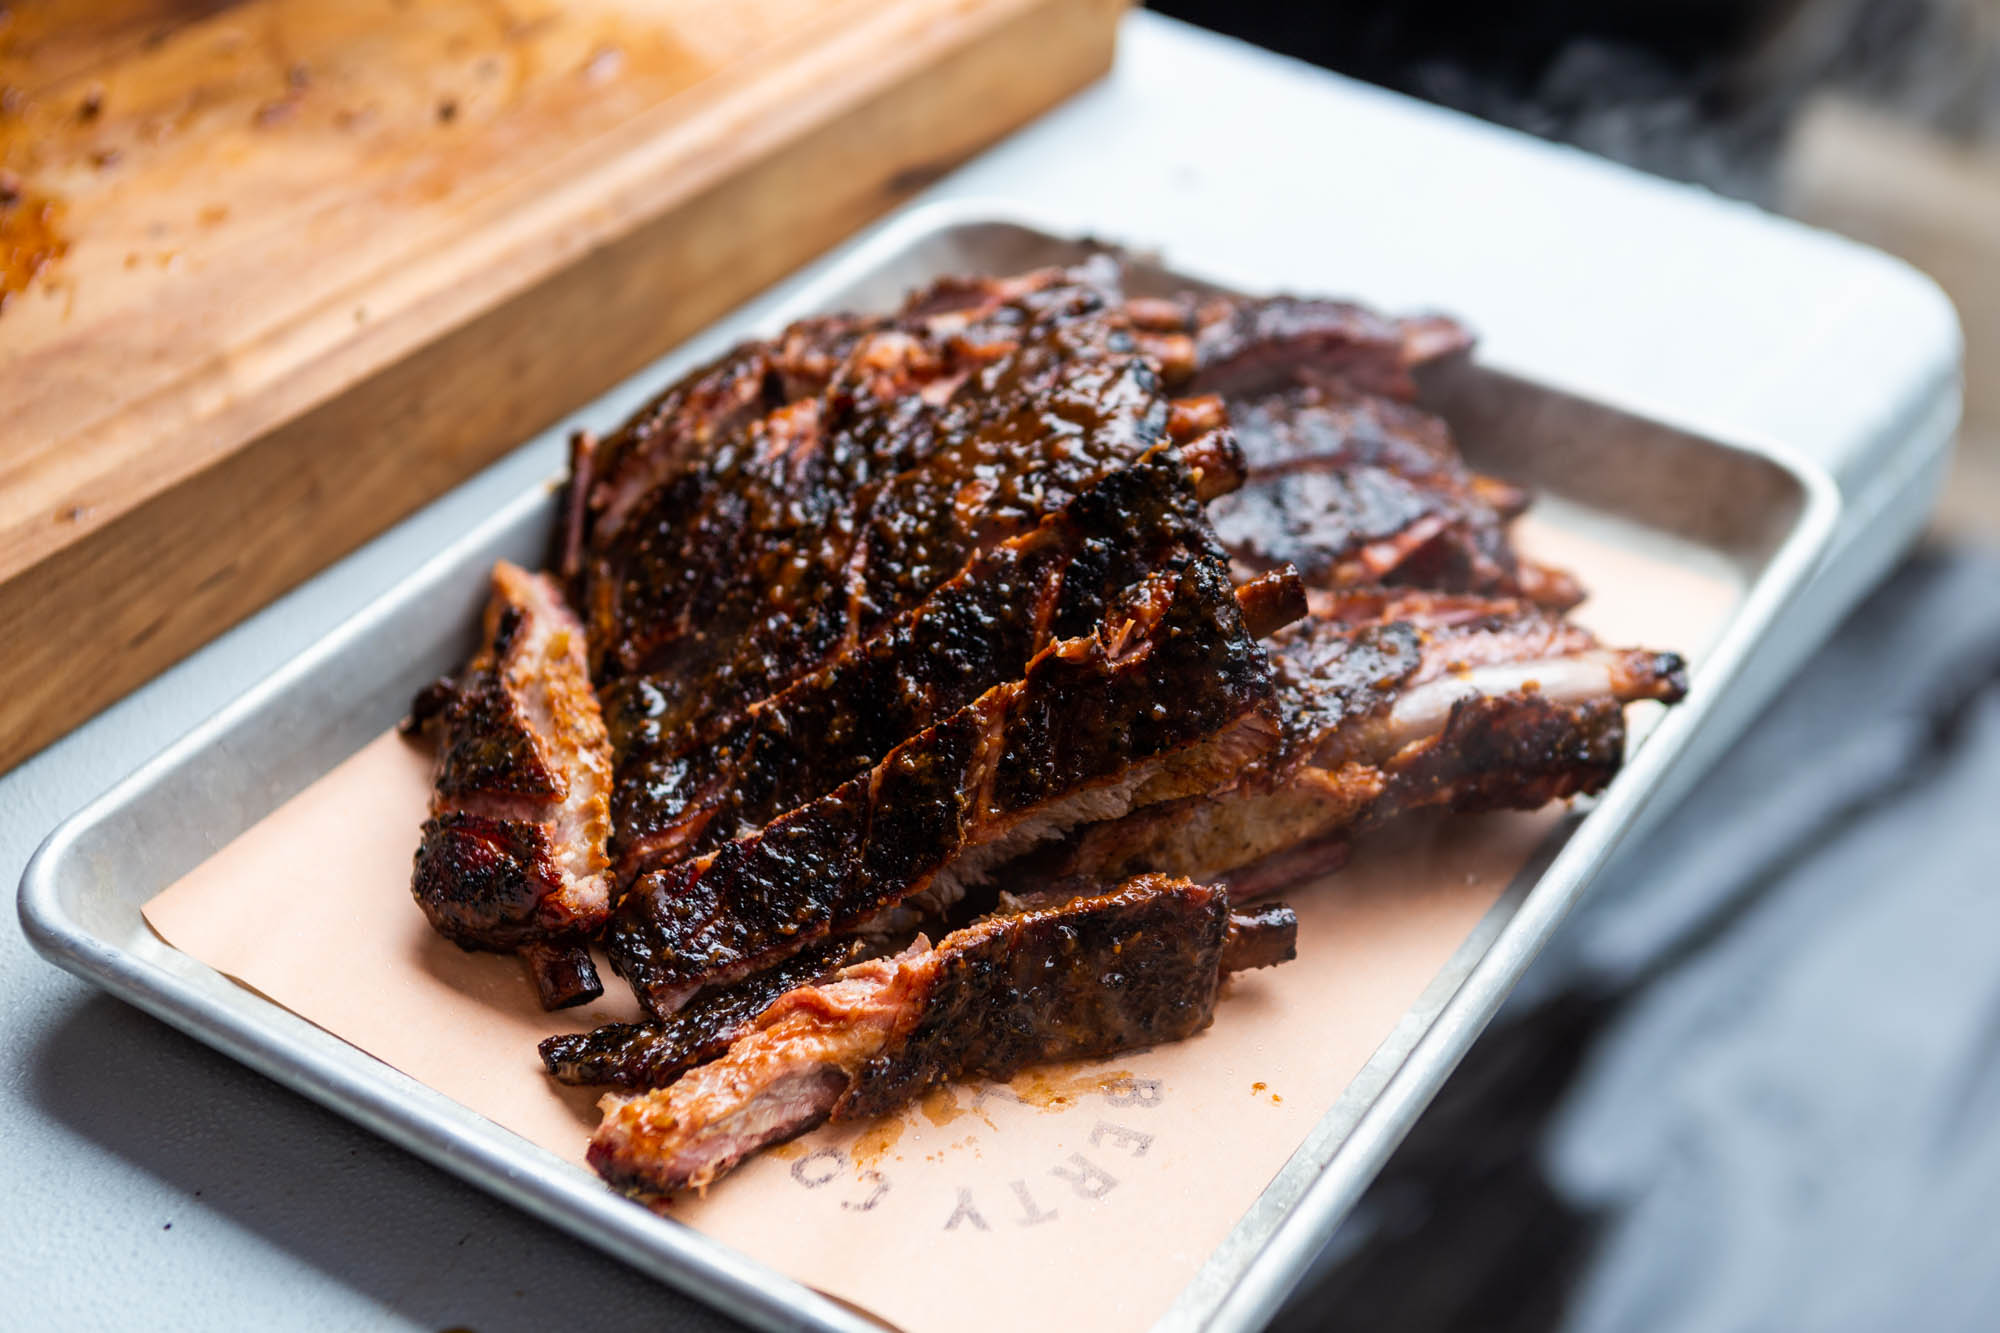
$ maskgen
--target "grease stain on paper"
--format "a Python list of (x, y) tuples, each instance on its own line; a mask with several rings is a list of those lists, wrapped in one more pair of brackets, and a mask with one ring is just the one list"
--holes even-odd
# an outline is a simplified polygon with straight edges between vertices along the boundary
[(865, 1167), (878, 1164), (900, 1139), (905, 1127), (905, 1121), (901, 1113), (880, 1118), (863, 1130), (850, 1149), (850, 1156), (857, 1165)]
[(935, 1127), (942, 1128), (952, 1123), (965, 1113), (959, 1105), (956, 1092), (952, 1087), (942, 1085), (926, 1091), (918, 1105), (919, 1112)]
[(1131, 1075), (1123, 1070), (1112, 1071), (1096, 1070), (1086, 1073), (1032, 1070), (1018, 1075), (1007, 1085), (1020, 1102), (1044, 1111), (1060, 1111), (1070, 1108), (1090, 1094), (1104, 1092), (1109, 1087), (1130, 1079)]

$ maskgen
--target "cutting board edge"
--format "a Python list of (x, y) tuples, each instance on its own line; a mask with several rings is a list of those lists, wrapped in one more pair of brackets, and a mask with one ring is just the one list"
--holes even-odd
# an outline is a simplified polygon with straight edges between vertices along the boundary
[[(467, 219), (463, 238), (397, 267), (358, 279), (239, 343), (217, 345), (170, 383), (101, 417), (83, 420), (59, 441), (43, 440), (11, 465), (10, 493), (0, 505), (0, 582), (111, 524), (149, 499), (311, 411), (599, 249), (644, 226), (723, 177), (763, 160), (821, 122), (836, 121), (934, 60), (983, 46), (992, 32), (1029, 16), (1063, 12), (1043, 0), (906, 0), (860, 30), (789, 50), (756, 78), (731, 71), (605, 136), (564, 187), (485, 201)], [(1079, 12), (1115, 13), (1104, 0), (1090, 0)]]
[[(882, 89), (838, 119), (794, 136), (739, 173), (580, 255), (567, 266), (34, 561), (0, 585), (0, 618), (41, 627), (0, 665), (0, 769), (12, 766), (256, 610), (628, 375), (969, 157), (1109, 71), (1124, 0), (1028, 0), (994, 29)], [(853, 143), (893, 129), (909, 136), (907, 150), (871, 164), (854, 160)], [(515, 398), (470, 415), (450, 403), (496, 378)], [(814, 202), (813, 216), (779, 222), (758, 199), (772, 191)], [(562, 374), (537, 371), (536, 344), (561, 349)], [(397, 443), (415, 435), (440, 446), (414, 462)], [(1066, 42), (1049, 41), (1049, 23), (1066, 23)], [(641, 320), (642, 303), (670, 311)], [(701, 275), (677, 287), (675, 273)]]

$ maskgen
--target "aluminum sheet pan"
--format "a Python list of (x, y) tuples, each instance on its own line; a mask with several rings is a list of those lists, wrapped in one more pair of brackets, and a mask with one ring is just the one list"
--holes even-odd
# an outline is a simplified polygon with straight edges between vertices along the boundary
[[(416, 688), (465, 657), (494, 559), (539, 562), (555, 518), (555, 481), (521, 495), (348, 622), (57, 828), (25, 871), (19, 909), (28, 938), (49, 959), (416, 1153), (727, 1312), (767, 1328), (877, 1329), (875, 1322), (705, 1237), (632, 1206), (587, 1175), (161, 942), (143, 922), (141, 905), (396, 721)], [(1273, 1312), (1689, 746), (1704, 730), (1776, 613), (1802, 586), (1832, 537), (1840, 501), (1829, 477), (1772, 441), (1712, 438), (1648, 420), (1635, 405), (1591, 402), (1478, 359), (1426, 376), (1425, 399), (1458, 427), (1473, 465), (1534, 488), (1568, 523), (1734, 580), (1742, 598), (1699, 669), (1686, 703), (1668, 713), (1603, 796), (1558, 830), (1472, 933), (1163, 1318), (1165, 1328), (1258, 1328)], [(833, 308), (884, 307), (913, 285), (947, 272), (1006, 271), (1078, 258), (1101, 244), (1054, 234), (991, 206), (950, 204), (904, 214), (785, 302), (773, 321)], [(729, 318), (634, 380), (656, 385), (728, 342), (765, 330)], [(1129, 253), (1135, 290), (1217, 288)], [(606, 396), (629, 402), (631, 383)]]

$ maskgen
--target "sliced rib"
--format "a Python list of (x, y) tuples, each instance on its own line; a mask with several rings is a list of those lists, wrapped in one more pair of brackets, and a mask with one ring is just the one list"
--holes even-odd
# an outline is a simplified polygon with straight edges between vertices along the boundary
[(1341, 864), (1349, 832), (1416, 807), (1441, 805), (1460, 810), (1539, 807), (1550, 800), (1600, 790), (1623, 762), (1623, 704), (1643, 699), (1675, 702), (1686, 691), (1685, 668), (1676, 655), (1603, 648), (1585, 631), (1524, 600), (1372, 591), (1353, 595), (1272, 637), (1269, 644), (1278, 685), (1279, 742), (1222, 789), (1082, 830), (1058, 868), (1066, 875), (1113, 876), (1150, 870), (1208, 878), (1227, 874), (1240, 897)]
[(438, 732), (438, 768), (431, 808), (414, 865), (412, 892), (435, 929), (464, 948), (517, 952), (529, 963), (545, 1007), (554, 1008), (590, 1000), (602, 992), (584, 940), (602, 923), (609, 906), (606, 880), (610, 757), (605, 729), (585, 668), (583, 630), (553, 579), (501, 562), (493, 571), (493, 593), (485, 613), (482, 647), (460, 680), (435, 686), (420, 697), (405, 730)]
[(1558, 607), (1572, 605), (1581, 595), (1572, 581), (1522, 561), (1514, 551), (1506, 524), (1526, 507), (1527, 497), (1515, 487), (1473, 473), (1464, 465), (1445, 422), (1406, 403), (1316, 382), (1231, 403), (1232, 426), (1249, 470), (1242, 488), (1218, 500), (1210, 511), (1222, 540), (1245, 572), (1294, 563), (1311, 586), (1335, 590), (1378, 583), (1498, 595), (1525, 594)]
[(1245, 628), (1226, 571), (1214, 560), (1149, 580), (1150, 596), (1129, 602), (1129, 617), (1037, 654), (1021, 679), (998, 687), (897, 747), (876, 767), (718, 850), (640, 879), (613, 914), (606, 936), (611, 958), (655, 1017), (674, 1012), (700, 987), (731, 983), (831, 934), (854, 930), (886, 910), (925, 892), (947, 904), (1001, 861), (1087, 820), (1116, 817), (1137, 806), (1209, 789), (1270, 743), (1270, 662)]
[(1443, 590), (1525, 595), (1557, 608), (1576, 604), (1582, 593), (1568, 577), (1515, 557), (1504, 527), (1528, 502), (1520, 489), (1466, 469), (1445, 422), (1413, 406), (1415, 368), (1469, 349), (1472, 337), (1455, 321), (1439, 316), (1393, 319), (1349, 303), (1280, 296), (1268, 298), (1128, 302), (1140, 339), (1171, 369), (1166, 378), (1177, 390), (1223, 404), (1249, 470), (1245, 482), (1214, 510), (1218, 529), (1246, 572), (1293, 562), (1310, 584), (1336, 588), (1387, 582)]
[[(609, 1086), (634, 1091), (668, 1086), (684, 1073), (719, 1056), (754, 1027), (757, 1019), (780, 994), (797, 987), (826, 981), (867, 949), (864, 941), (852, 938), (823, 943), (735, 985), (708, 992), (663, 1022), (609, 1024), (587, 1033), (560, 1034), (541, 1041), (539, 1051), (549, 1075), (571, 1086)], [(1296, 958), (1297, 919), (1290, 908), (1281, 903), (1263, 902), (1230, 908), (1222, 962), (1224, 973), (1270, 967)], [(1062, 907), (1094, 891), (1040, 893), (1019, 898), (1003, 893), (999, 899), (1006, 914)]]
[[(1035, 1063), (1100, 1057), (1188, 1037), (1209, 1024), (1228, 957), (1275, 960), (1285, 949), (1250, 937), (1231, 949), (1227, 900), (1217, 889), (1150, 876), (1099, 895), (989, 918), (945, 937), (940, 943), (850, 967), (830, 982), (787, 992), (720, 1059), (694, 1070), (669, 1087), (633, 1096), (607, 1095), (588, 1159), (606, 1180), (634, 1192), (659, 1193), (707, 1185), (751, 1153), (824, 1122), (878, 1116), (949, 1080), (1004, 1079)], [(1284, 936), (1289, 922), (1275, 916), (1242, 924), (1250, 935)]]
[(771, 968), (731, 985), (707, 992), (663, 1022), (609, 1024), (586, 1033), (562, 1033), (543, 1040), (537, 1047), (549, 1075), (570, 1085), (606, 1085), (635, 1089), (666, 1086), (687, 1070), (720, 1056), (780, 995), (797, 987), (824, 981), (865, 954), (867, 942), (851, 937), (821, 942)]
[(1460, 324), (1444, 316), (1391, 318), (1350, 302), (1282, 296), (1263, 298), (1221, 298), (1202, 303), (1194, 309), (1193, 378), (1186, 391), (1237, 397), (1290, 384), (1301, 370), (1349, 385), (1358, 391), (1408, 397), (1414, 392), (1409, 372), (1425, 363), (1465, 351), (1473, 340)]
[[(748, 341), (680, 378), (640, 409), (600, 445), (587, 442), (581, 460), (573, 457), (571, 517), (557, 546), (567, 554), (563, 576), (576, 578), (585, 549), (606, 546), (656, 491), (688, 473), (709, 468), (718, 449), (760, 417), (827, 391), (866, 337), (888, 334), (873, 354), (860, 357), (861, 367), (875, 377), (872, 390), (894, 390), (880, 379), (884, 371), (945, 373), (948, 350), (958, 363), (993, 357), (1005, 349), (1006, 303), (1062, 280), (1062, 270), (1048, 269), (1006, 278), (944, 279), (912, 296), (898, 316), (878, 318), (839, 314), (796, 321), (774, 339)], [(936, 349), (930, 358), (911, 355), (914, 343)], [(981, 326), (1001, 311), (996, 328)], [(906, 386), (928, 387), (929, 379)]]
[[(963, 571), (873, 639), (726, 721), (719, 730), (633, 728), (622, 740), (613, 808), (618, 832), (614, 850), (622, 883), (688, 855), (707, 851), (838, 785), (880, 761), (896, 745), (1024, 671), (1029, 660), (1051, 642), (1094, 632), (1129, 587), (1196, 557), (1221, 558), (1187, 470), (1170, 446), (1160, 446), (1139, 463), (1111, 475), (1031, 531), (976, 555)], [(1297, 583), (1281, 579), (1256, 585), (1257, 635), (1304, 613), (1303, 603), (1284, 600)]]
[(587, 441), (582, 454), (573, 453), (568, 517), (557, 547), (564, 552), (564, 577), (576, 578), (586, 549), (612, 540), (645, 500), (662, 486), (698, 465), (717, 445), (775, 409), (821, 393), (858, 341), (884, 321), (836, 315), (799, 321), (771, 341), (747, 341), (669, 385), (601, 443)]
[[(1121, 420), (1117, 371), (1133, 358), (1113, 347), (1123, 324), (1097, 270), (1022, 292), (991, 320), (1006, 337), (966, 339), (964, 327), (941, 339), (892, 324), (859, 338), (823, 392), (789, 402), (715, 442), (696, 460), (647, 493), (629, 519), (602, 539), (594, 530), (584, 581), (595, 668), (601, 681), (642, 672), (688, 676), (727, 662), (740, 645), (771, 637), (796, 653), (839, 643), (852, 626), (834, 615), (872, 582), (854, 568), (879, 511), (941, 487), (953, 494), (987, 476), (1013, 429), (1033, 428), (1040, 407), (1068, 429), (1099, 426), (1071, 460), (1018, 458), (1024, 482), (1045, 473), (1058, 485), (1111, 441)], [(1138, 404), (1142, 418), (1158, 412), (1150, 401)]]

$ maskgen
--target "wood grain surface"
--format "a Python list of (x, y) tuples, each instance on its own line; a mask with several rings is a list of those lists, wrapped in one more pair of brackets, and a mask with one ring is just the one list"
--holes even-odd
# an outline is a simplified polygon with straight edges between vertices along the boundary
[(0, 619), (37, 626), (0, 665), (0, 766), (14, 762), (166, 665), (1106, 69), (1121, 0), (348, 0), (71, 0), (13, 6), (0, 33)]

